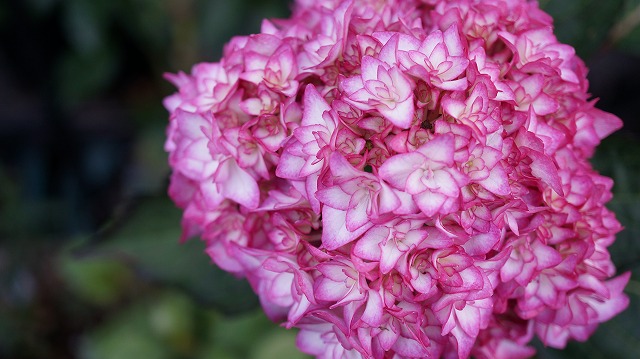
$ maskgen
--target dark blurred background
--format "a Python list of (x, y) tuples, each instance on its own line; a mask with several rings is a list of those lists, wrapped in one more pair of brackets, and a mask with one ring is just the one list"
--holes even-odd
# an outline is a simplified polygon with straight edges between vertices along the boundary
[[(167, 115), (161, 105), (162, 98), (175, 91), (162, 77), (163, 72), (188, 71), (194, 63), (219, 59), (223, 45), (233, 35), (259, 32), (261, 18), (289, 16), (289, 1), (282, 0), (3, 0), (0, 4), (0, 358), (295, 358), (305, 358), (294, 349), (294, 333), (280, 328), (266, 320), (248, 286), (211, 266), (198, 240), (178, 245), (180, 214), (165, 196), (169, 168), (162, 148)], [(539, 358), (640, 358), (640, 198), (640, 110), (640, 0), (546, 0), (540, 4), (555, 17), (557, 38), (576, 47), (590, 69), (591, 94), (600, 99), (598, 107), (621, 116), (626, 127), (604, 142), (594, 160), (595, 167), (616, 180), (615, 198), (610, 204), (626, 228), (610, 251), (620, 271), (635, 271), (627, 292), (633, 300), (626, 314), (602, 326), (592, 340), (562, 352), (541, 348)]]

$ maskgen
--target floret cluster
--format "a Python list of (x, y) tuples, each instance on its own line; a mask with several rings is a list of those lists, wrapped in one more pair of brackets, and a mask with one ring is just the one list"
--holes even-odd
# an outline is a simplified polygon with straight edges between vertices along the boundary
[(601, 139), (622, 126), (618, 118), (595, 108), (587, 92), (586, 69), (572, 47), (558, 42), (552, 31), (552, 19), (529, 0), (297, 0), (291, 18), (263, 22), (260, 34), (235, 37), (227, 44), (220, 62), (195, 64), (190, 74), (167, 75), (180, 91), (164, 100), (170, 116), (166, 146), (173, 171), (169, 193), (183, 210), (183, 238), (201, 236), (213, 261), (225, 270), (248, 279), (270, 318), (300, 329), (297, 344), (302, 351), (323, 358), (527, 358), (535, 353), (528, 344), (535, 335), (550, 347), (563, 348), (569, 339), (586, 340), (600, 324), (626, 308), (629, 300), (622, 292), (630, 274), (617, 276), (607, 250), (621, 226), (604, 204), (611, 199), (612, 180), (595, 173), (588, 161)]

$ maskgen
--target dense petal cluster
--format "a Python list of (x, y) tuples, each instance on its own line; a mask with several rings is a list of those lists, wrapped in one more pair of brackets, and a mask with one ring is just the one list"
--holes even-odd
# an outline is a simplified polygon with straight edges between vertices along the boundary
[(588, 161), (601, 139), (622, 126), (619, 118), (596, 109), (588, 97), (584, 65), (571, 47), (557, 42), (550, 18), (531, 0), (297, 0), (291, 19), (263, 21), (261, 34), (232, 38), (219, 62), (197, 64), (189, 74), (167, 75), (180, 91), (164, 100), (170, 115), (166, 147), (173, 172), (169, 193), (183, 210), (184, 239), (198, 235), (207, 243), (207, 252), (218, 266), (250, 281), (269, 317), (299, 329), (299, 349), (320, 358), (526, 358), (535, 352), (527, 345), (535, 335), (547, 345), (561, 349), (570, 340), (585, 340), (599, 324), (623, 310), (629, 302), (623, 291), (629, 274), (616, 276), (607, 249), (621, 227), (604, 205), (611, 197), (612, 181), (594, 172)]

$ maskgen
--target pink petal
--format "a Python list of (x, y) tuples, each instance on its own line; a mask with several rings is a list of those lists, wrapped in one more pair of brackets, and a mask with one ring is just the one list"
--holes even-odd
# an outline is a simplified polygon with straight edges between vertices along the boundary
[(411, 282), (412, 287), (417, 291), (423, 293), (428, 293), (433, 289), (434, 283), (434, 282), (432, 278), (429, 274), (425, 274), (419, 273), (417, 277), (412, 279)]
[(293, 51), (289, 45), (285, 45), (283, 51), (277, 51), (277, 58), (276, 60), (282, 74), (283, 78), (288, 78), (292, 73), (292, 71), (296, 69), (296, 63)]
[(379, 211), (381, 214), (391, 212), (401, 207), (402, 203), (400, 199), (394, 190), (389, 187), (384, 181), (380, 181), (381, 190), (378, 196), (379, 206)]
[(378, 173), (381, 178), (388, 182), (394, 187), (401, 190), (405, 190), (407, 179), (414, 169), (424, 163), (426, 159), (422, 154), (415, 152), (410, 152), (412, 153), (400, 154), (387, 159), (378, 170)]
[(466, 305), (464, 309), (456, 312), (456, 316), (461, 328), (463, 329), (465, 333), (471, 337), (475, 337), (478, 335), (480, 327), (480, 314), (479, 309), (471, 305)]
[(308, 84), (305, 89), (304, 100), (304, 110), (301, 124), (302, 126), (317, 125), (326, 126), (326, 122), (323, 118), (324, 113), (331, 110), (331, 108), (317, 90), (313, 84)]
[(440, 209), (444, 203), (446, 201), (447, 197), (439, 193), (435, 192), (426, 191), (422, 193), (413, 196), (413, 197), (421, 211), (428, 216), (432, 216), (436, 214)]
[(558, 110), (559, 106), (558, 102), (548, 95), (541, 93), (531, 104), (536, 114), (542, 116), (550, 114), (555, 112)]
[(357, 230), (369, 222), (370, 222), (367, 212), (367, 208), (371, 199), (370, 198), (366, 198), (361, 200), (357, 201), (356, 206), (347, 210), (346, 217), (346, 228), (350, 231), (355, 231)]
[(253, 209), (257, 208), (260, 200), (260, 192), (257, 183), (254, 178), (245, 171), (239, 167), (234, 159), (228, 159), (222, 163), (215, 176), (215, 181), (220, 185), (223, 195), (248, 208)]
[(602, 302), (594, 300), (590, 304), (596, 311), (598, 315), (598, 321), (601, 322), (607, 321), (628, 307), (629, 303), (629, 297), (622, 292), (629, 280), (631, 273), (627, 272), (606, 282), (606, 285), (612, 294), (611, 298)]
[(414, 112), (415, 108), (413, 100), (413, 94), (410, 97), (400, 103), (396, 103), (394, 108), (389, 108), (385, 106), (376, 108), (382, 115), (396, 126), (405, 129), (410, 127), (414, 120)]
[(472, 256), (479, 255), (483, 255), (487, 253), (500, 241), (501, 235), (501, 231), (495, 226), (491, 226), (490, 232), (486, 233), (480, 233), (473, 236), (463, 245), (463, 247), (467, 253)]
[(381, 226), (383, 227), (374, 227), (369, 230), (358, 240), (353, 249), (354, 254), (363, 259), (373, 261), (377, 261), (380, 259), (381, 255), (380, 243), (388, 238), (389, 234), (389, 228)]
[(285, 149), (282, 154), (278, 163), (276, 170), (276, 176), (281, 178), (292, 179), (296, 179), (301, 178), (300, 174), (301, 168), (305, 165), (306, 161), (302, 158), (298, 156), (291, 154)]
[(343, 281), (338, 282), (325, 278), (320, 280), (318, 284), (314, 289), (315, 299), (323, 301), (329, 301), (331, 302), (340, 300), (344, 297), (348, 290)]
[(602, 139), (621, 128), (623, 124), (621, 120), (616, 116), (612, 114), (593, 108), (590, 113), (593, 119), (593, 125), (596, 132), (599, 138)]
[(362, 57), (361, 63), (362, 77), (362, 81), (378, 80), (378, 72), (379, 66), (387, 70), (390, 66), (381, 61), (373, 57), (367, 55)]
[(424, 177), (426, 172), (422, 170), (416, 170), (409, 175), (406, 182), (406, 186), (405, 191), (408, 193), (413, 195), (421, 193), (428, 189), (423, 182)]
[(383, 304), (381, 296), (378, 292), (373, 290), (368, 290), (368, 299), (366, 305), (365, 310), (362, 315), (361, 319), (366, 323), (373, 327), (376, 327), (382, 324), (383, 312)]
[(541, 92), (544, 85), (544, 76), (540, 74), (536, 74), (525, 78), (519, 81), (519, 85), (522, 86), (525, 91), (525, 93), (535, 99)]
[(464, 47), (456, 24), (452, 24), (443, 34), (443, 38), (448, 50), (450, 56), (465, 56), (466, 49)]
[(398, 260), (403, 254), (397, 247), (393, 240), (389, 240), (382, 248), (382, 253), (380, 259), (380, 271), (382, 274), (386, 274), (390, 272), (395, 266)]
[[(436, 30), (432, 32), (424, 39), (419, 48), (418, 51), (430, 57), (434, 50), (439, 44), (443, 44), (444, 39), (443, 38), (443, 34), (440, 30)], [(431, 61), (434, 62), (436, 61)]]
[(564, 194), (562, 189), (560, 176), (559, 176), (557, 168), (552, 159), (537, 151), (530, 151), (529, 156), (534, 160), (531, 164), (531, 170), (533, 175), (541, 180), (548, 185), (558, 194), (562, 195)]
[(384, 350), (389, 351), (394, 345), (400, 336), (399, 331), (389, 330), (391, 329), (385, 329), (387, 330), (382, 330), (378, 335), (377, 337), (380, 342), (380, 344)]
[(331, 153), (330, 162), (330, 167), (331, 171), (335, 178), (334, 180), (340, 182), (348, 180), (354, 178), (361, 177), (368, 178), (366, 172), (359, 171), (352, 166), (347, 159), (338, 152)]
[(468, 86), (468, 82), (467, 78), (463, 78), (461, 79), (454, 80), (448, 81), (443, 81), (436, 86), (444, 90), (453, 91), (464, 91)]
[(460, 119), (462, 114), (466, 111), (466, 104), (462, 101), (456, 100), (446, 95), (442, 100), (442, 107), (446, 113), (457, 119)]
[(350, 96), (358, 91), (362, 90), (364, 88), (364, 84), (361, 76), (355, 76), (348, 78), (344, 79), (340, 82), (340, 86), (345, 92), (348, 96)]
[(450, 166), (453, 165), (455, 148), (454, 146), (455, 142), (453, 134), (449, 133), (434, 136), (431, 140), (428, 141), (416, 151), (421, 153), (430, 160), (442, 163)]
[(451, 174), (451, 173), (445, 170), (437, 170), (433, 172), (433, 180), (437, 186), (431, 189), (443, 194), (449, 197), (457, 197), (459, 194), (460, 188)]
[(398, 49), (399, 39), (399, 35), (400, 34), (396, 33), (391, 36), (381, 49), (378, 55), (378, 58), (386, 63), (390, 66), (392, 66), (397, 63), (396, 53)]
[(329, 250), (334, 250), (356, 239), (372, 226), (371, 224), (362, 226), (353, 232), (349, 231), (346, 227), (346, 211), (339, 210), (328, 206), (324, 206), (322, 212), (322, 221), (323, 225), (322, 238), (322, 242), (324, 247)]
[(315, 195), (318, 200), (327, 206), (344, 211), (349, 210), (349, 200), (351, 196), (347, 194), (338, 186), (334, 186), (317, 191)]
[(501, 165), (498, 165), (491, 170), (489, 176), (486, 178), (477, 182), (485, 188), (495, 194), (504, 196), (508, 195), (511, 191), (509, 184), (507, 175)]
[(544, 244), (539, 241), (536, 241), (531, 244), (531, 248), (534, 253), (536, 257), (538, 270), (546, 269), (547, 268), (551, 268), (559, 264), (563, 259), (561, 254), (553, 248)]

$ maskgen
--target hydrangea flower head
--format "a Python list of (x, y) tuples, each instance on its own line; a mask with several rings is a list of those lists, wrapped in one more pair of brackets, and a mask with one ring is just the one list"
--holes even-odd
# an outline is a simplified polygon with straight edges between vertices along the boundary
[(535, 354), (528, 343), (536, 336), (549, 346), (562, 349), (569, 340), (586, 340), (600, 324), (627, 308), (628, 298), (622, 293), (630, 274), (616, 276), (607, 250), (621, 226), (604, 204), (611, 199), (612, 181), (594, 172), (588, 160), (602, 139), (623, 125), (618, 118), (595, 108), (587, 93), (586, 68), (570, 46), (559, 43), (553, 34), (551, 18), (531, 0), (297, 0), (291, 18), (264, 22), (260, 34), (232, 38), (219, 62), (196, 64), (190, 74), (167, 75), (179, 90), (164, 101), (170, 115), (166, 147), (173, 172), (169, 194), (183, 210), (183, 238), (199, 236), (207, 243), (207, 252), (218, 266), (250, 282), (269, 318), (299, 329), (297, 344), (302, 351), (321, 358), (527, 358)]

